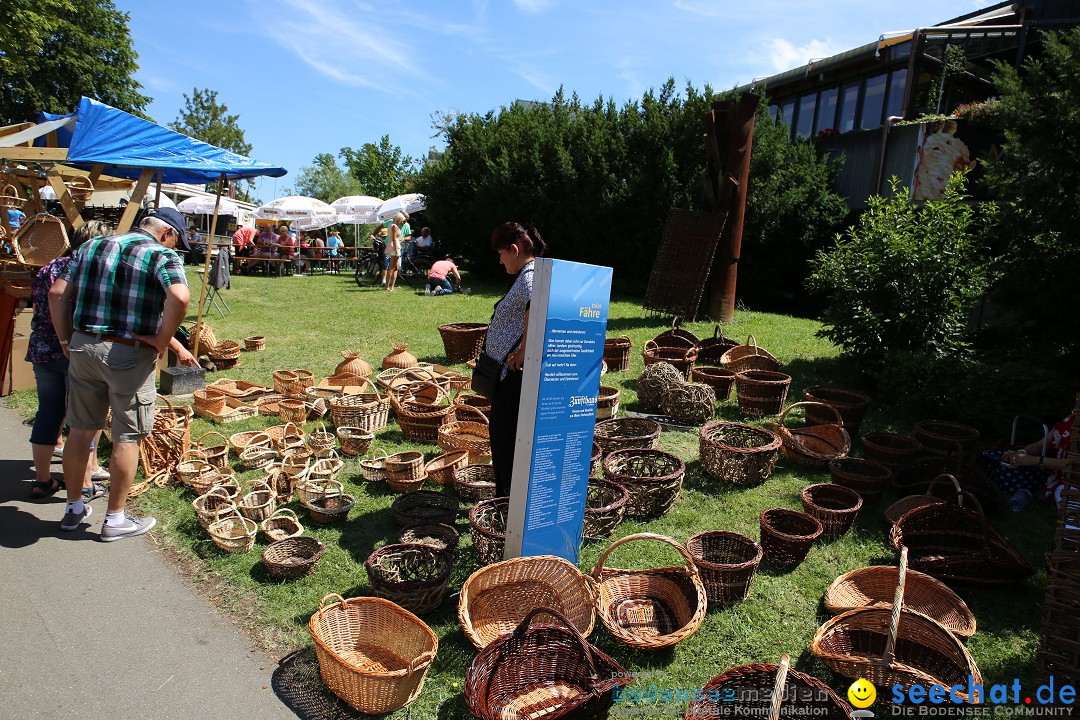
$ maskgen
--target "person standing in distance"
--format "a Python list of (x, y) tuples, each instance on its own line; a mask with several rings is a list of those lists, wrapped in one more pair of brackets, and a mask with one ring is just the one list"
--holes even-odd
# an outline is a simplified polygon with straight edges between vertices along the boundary
[(103, 428), (108, 410), (112, 409), (112, 434), (111, 479), (107, 513), (99, 539), (108, 542), (143, 534), (154, 526), (156, 519), (135, 517), (124, 510), (139, 458), (139, 442), (153, 430), (156, 395), (154, 380), (156, 358), (164, 353), (185, 316), (190, 298), (182, 263), (174, 249), (186, 230), (183, 216), (175, 210), (168, 208), (152, 211), (134, 231), (92, 240), (76, 250), (62, 276), (55, 281), (48, 295), (54, 325), (63, 350), (69, 359), (69, 383), (67, 416), (70, 432), (63, 463), (68, 500), (60, 530), (76, 530), (92, 512), (82, 499), (81, 487), (93, 434)]

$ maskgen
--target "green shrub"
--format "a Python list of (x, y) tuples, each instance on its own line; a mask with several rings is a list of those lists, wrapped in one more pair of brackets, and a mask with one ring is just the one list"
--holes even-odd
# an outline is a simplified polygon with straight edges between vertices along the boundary
[(954, 175), (941, 199), (920, 205), (910, 201), (906, 194), (897, 194), (897, 183), (894, 179), (892, 198), (873, 197), (856, 227), (837, 237), (835, 248), (817, 253), (809, 281), (811, 289), (828, 295), (821, 334), (873, 368), (896, 351), (925, 350), (933, 357), (965, 351), (968, 346), (968, 318), (973, 307), (988, 285), (989, 273), (982, 249), (975, 239), (975, 209), (965, 201), (963, 175)]

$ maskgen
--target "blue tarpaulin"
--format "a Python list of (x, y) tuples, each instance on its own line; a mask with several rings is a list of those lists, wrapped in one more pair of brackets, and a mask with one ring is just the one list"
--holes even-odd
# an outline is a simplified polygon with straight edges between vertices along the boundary
[[(89, 98), (83, 96), (76, 112), (74, 129), (60, 128), (57, 132), (57, 146), (69, 148), (65, 164), (87, 169), (99, 164), (105, 166), (104, 174), (136, 180), (144, 168), (162, 170), (162, 181), (201, 184), (218, 180), (223, 173), (227, 178), (244, 178), (260, 176), (280, 177), (286, 174), (286, 169), (252, 159), (192, 138)], [(41, 113), (41, 121), (55, 120), (70, 116)], [(45, 137), (35, 140), (36, 146), (45, 146)]]

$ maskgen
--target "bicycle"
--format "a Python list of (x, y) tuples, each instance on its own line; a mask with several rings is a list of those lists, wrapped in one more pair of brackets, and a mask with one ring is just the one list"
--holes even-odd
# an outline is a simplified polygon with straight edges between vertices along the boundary
[(354, 280), (359, 287), (363, 287), (369, 285), (378, 285), (381, 283), (382, 263), (382, 253), (374, 249), (370, 249), (363, 252), (357, 260), (354, 272)]

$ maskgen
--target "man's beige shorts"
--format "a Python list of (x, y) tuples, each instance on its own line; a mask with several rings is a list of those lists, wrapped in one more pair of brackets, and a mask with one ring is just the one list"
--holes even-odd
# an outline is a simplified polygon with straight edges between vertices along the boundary
[(152, 432), (155, 412), (156, 390), (154, 381), (157, 356), (155, 349), (148, 346), (135, 347), (103, 340), (99, 341), (91, 336), (76, 332), (70, 340), (69, 383), (67, 401), (67, 423), (72, 428), (86, 430), (104, 429), (108, 409), (112, 410), (112, 442), (117, 443), (135, 443)]

